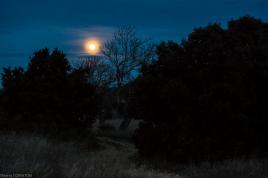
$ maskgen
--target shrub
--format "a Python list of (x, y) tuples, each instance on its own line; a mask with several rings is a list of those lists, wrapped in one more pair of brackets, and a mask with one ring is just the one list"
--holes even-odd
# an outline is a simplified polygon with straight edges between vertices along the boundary
[(145, 120), (136, 133), (135, 141), (141, 155), (148, 157), (163, 157), (169, 160), (186, 160), (223, 159), (236, 156), (255, 154), (266, 157), (268, 144), (264, 136), (268, 134), (266, 129), (268, 126), (267, 117), (268, 97), (268, 67), (267, 62), (268, 40), (267, 36), (268, 24), (256, 19), (246, 16), (238, 20), (230, 22), (228, 29), (223, 29), (217, 24), (212, 24), (204, 28), (197, 28), (180, 44), (172, 42), (163, 43), (158, 46), (158, 60), (143, 66), (142, 73), (133, 84), (130, 106), (132, 116)]
[(83, 69), (72, 69), (64, 54), (60, 51), (56, 49), (50, 53), (48, 49), (44, 49), (34, 53), (29, 63), (28, 67), (25, 71), (21, 68), (4, 68), (2, 76), (3, 84), (3, 90), (1, 96), (1, 104), (6, 117), (5, 129), (18, 130), (30, 130), (53, 133), (61, 133), (72, 134), (76, 132), (87, 131), (91, 126), (94, 121), (95, 117), (99, 110), (98, 105), (98, 98), (94, 86), (87, 82), (87, 72)]

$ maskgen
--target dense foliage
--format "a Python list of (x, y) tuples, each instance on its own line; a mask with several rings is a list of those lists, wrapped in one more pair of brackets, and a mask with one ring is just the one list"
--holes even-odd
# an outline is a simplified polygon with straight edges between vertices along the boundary
[(82, 68), (74, 69), (70, 66), (68, 61), (63, 53), (56, 49), (50, 53), (48, 49), (44, 49), (34, 53), (25, 71), (21, 68), (4, 68), (2, 75), (3, 89), (1, 95), (2, 116), (1, 121), (2, 128), (9, 129), (43, 131), (57, 133), (77, 131), (84, 131), (89, 128), (92, 124), (98, 111), (98, 101), (94, 86), (88, 83), (87, 71)]
[(158, 47), (158, 59), (150, 64), (144, 65), (140, 75), (133, 84), (130, 112), (137, 118), (145, 120), (136, 132), (135, 141), (141, 155), (150, 158), (160, 157), (171, 160), (180, 160), (223, 159), (229, 157), (253, 154), (263, 156), (267, 152), (268, 142), (266, 137), (268, 133), (268, 24), (248, 16), (235, 20), (230, 21), (226, 30), (218, 24), (211, 24), (206, 27), (196, 29), (180, 44), (173, 42), (163, 42)]

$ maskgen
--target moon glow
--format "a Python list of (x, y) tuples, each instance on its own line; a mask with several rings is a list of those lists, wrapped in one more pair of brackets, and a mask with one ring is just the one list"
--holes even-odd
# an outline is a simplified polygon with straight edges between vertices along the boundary
[(91, 55), (95, 55), (100, 53), (100, 41), (96, 39), (92, 40), (87, 40), (84, 45), (85, 51), (87, 53)]

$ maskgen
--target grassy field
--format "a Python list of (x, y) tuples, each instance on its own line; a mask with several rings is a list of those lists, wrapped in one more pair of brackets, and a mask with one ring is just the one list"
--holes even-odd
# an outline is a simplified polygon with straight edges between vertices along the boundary
[(166, 177), (180, 177), (178, 176), (166, 173), (162, 173), (154, 170), (149, 170), (144, 167), (137, 167), (130, 161), (129, 157), (134, 151), (132, 147), (126, 144), (115, 141), (102, 137), (99, 138), (105, 148), (99, 151), (88, 151), (86, 145), (77, 145), (74, 143), (69, 142), (55, 143), (55, 141), (36, 136), (10, 134), (8, 135), (0, 135), (0, 176), (14, 174), (31, 174), (35, 177), (44, 178), (85, 178), (89, 177), (96, 178), (111, 178), (115, 177), (122, 178), (157, 177), (161, 178)]
[(41, 136), (30, 134), (0, 133), (0, 178), (7, 175), (18, 174), (26, 175), (41, 178), (263, 178), (268, 177), (268, 160), (259, 160), (255, 159), (247, 160), (229, 160), (213, 164), (206, 162), (196, 165), (179, 165), (174, 167), (172, 172), (168, 172), (166, 169), (156, 170), (145, 164), (139, 166), (132, 161), (133, 157), (137, 158), (137, 152), (133, 144), (128, 141), (135, 129), (138, 125), (139, 121), (135, 121), (131, 122), (129, 129), (124, 131), (117, 130), (120, 124), (120, 119), (107, 122), (115, 129), (107, 130), (99, 130), (97, 125), (92, 129), (94, 130), (101, 148), (94, 151), (85, 143), (80, 143), (72, 141), (65, 142)]
[(11, 174), (32, 174), (33, 177), (46, 178), (99, 178), (261, 178), (268, 177), (268, 160), (231, 160), (215, 164), (203, 163), (199, 165), (185, 166), (178, 166), (176, 173), (169, 173), (165, 171), (161, 171), (150, 169), (146, 166), (137, 166), (132, 162), (130, 158), (136, 151), (132, 144), (127, 142), (123, 142), (106, 137), (98, 137), (98, 138), (104, 149), (97, 151), (88, 151), (86, 145), (78, 145), (73, 142), (58, 142), (42, 137), (30, 135), (4, 134), (0, 135), (0, 176)]

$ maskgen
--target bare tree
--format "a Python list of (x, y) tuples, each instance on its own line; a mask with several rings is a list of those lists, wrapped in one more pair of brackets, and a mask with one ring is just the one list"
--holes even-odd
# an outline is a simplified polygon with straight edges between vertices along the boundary
[(97, 90), (96, 91), (99, 97), (99, 102), (101, 109), (101, 111), (98, 116), (101, 125), (105, 124), (105, 120), (109, 119), (111, 118), (111, 114), (113, 110), (113, 106), (111, 102), (111, 99), (109, 95), (109, 87), (115, 81), (113, 71), (110, 65), (102, 56), (99, 56), (95, 58), (82, 58), (74, 63), (73, 64), (74, 68), (80, 70), (84, 71), (86, 74), (86, 81), (91, 84), (95, 86)]
[(139, 68), (143, 62), (151, 59), (153, 52), (153, 45), (149, 45), (149, 40), (143, 40), (137, 37), (135, 32), (135, 28), (131, 26), (123, 26), (114, 33), (113, 38), (105, 43), (102, 49), (103, 54), (107, 57), (113, 68), (116, 82), (116, 86), (119, 88), (133, 78), (133, 72)]
[[(105, 43), (102, 49), (103, 54), (107, 57), (108, 61), (111, 65), (114, 72), (113, 72), (117, 89), (116, 97), (118, 109), (120, 114), (124, 119), (121, 124), (120, 129), (126, 129), (131, 121), (131, 119), (126, 116), (127, 110), (127, 103), (128, 98), (126, 93), (123, 98), (122, 90), (122, 86), (127, 83), (133, 79), (135, 75), (135, 71), (139, 69), (143, 63), (147, 62), (152, 59), (154, 52), (154, 45), (150, 44), (148, 40), (143, 40), (137, 37), (135, 32), (135, 28), (131, 26), (123, 26), (114, 33), (113, 38)], [(123, 89), (126, 90), (126, 88)]]
[(113, 83), (115, 81), (113, 71), (111, 68), (111, 67), (102, 57), (94, 59), (86, 60), (81, 60), (77, 62), (76, 61), (75, 68), (76, 68), (85, 70), (87, 74), (87, 81), (93, 85), (99, 88), (104, 88), (111, 85), (111, 83)]

